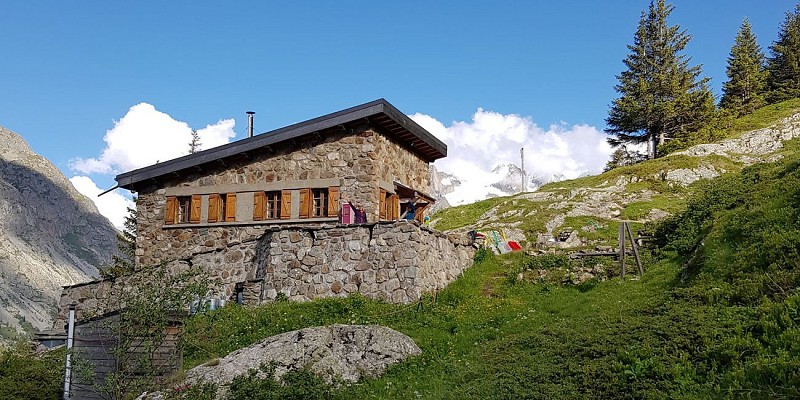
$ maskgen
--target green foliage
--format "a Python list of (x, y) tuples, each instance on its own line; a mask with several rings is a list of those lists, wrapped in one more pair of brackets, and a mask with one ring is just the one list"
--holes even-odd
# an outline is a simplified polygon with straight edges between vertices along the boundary
[(766, 87), (767, 72), (765, 68), (765, 56), (751, 28), (749, 21), (745, 18), (736, 37), (735, 42), (731, 50), (726, 71), (728, 79), (723, 85), (723, 95), (720, 101), (720, 107), (729, 110), (737, 117), (751, 113), (765, 104), (764, 94)]
[(793, 11), (788, 11), (779, 31), (777, 40), (770, 47), (771, 55), (767, 61), (768, 77), (768, 102), (773, 103), (800, 97), (800, 4), (797, 4)]
[[(106, 268), (100, 270), (102, 278), (113, 278), (134, 272), (135, 268), (135, 254), (136, 246), (137, 224), (136, 220), (137, 216), (137, 209), (128, 207), (127, 209), (128, 215), (125, 216), (124, 223), (124, 228), (122, 232), (117, 234), (117, 251), (112, 258), (112, 265)], [(133, 199), (135, 204), (137, 199)]]
[(679, 138), (668, 142), (663, 146), (659, 146), (659, 151), (662, 155), (671, 153), (697, 144), (714, 142), (729, 138), (739, 137), (742, 133), (754, 130), (766, 128), (774, 124), (781, 119), (788, 117), (796, 113), (800, 108), (800, 99), (792, 99), (760, 108), (752, 113), (735, 119), (733, 113), (726, 109), (719, 110), (707, 125), (685, 138)]
[(61, 398), (64, 372), (64, 351), (52, 351), (39, 355), (35, 355), (27, 348), (21, 345), (12, 349), (0, 350), (0, 398), (10, 400), (35, 400), (39, 399), (46, 400)]
[(681, 54), (691, 37), (677, 25), (668, 26), (667, 19), (675, 7), (662, 0), (652, 0), (647, 13), (643, 12), (632, 45), (628, 46), (630, 53), (624, 61), (627, 69), (617, 76), (619, 82), (615, 89), (620, 95), (612, 104), (608, 114), (606, 132), (613, 135), (609, 140), (609, 144), (616, 145), (628, 143), (649, 143), (649, 158), (656, 158), (656, 142), (662, 146), (667, 139), (682, 138), (706, 124), (714, 110), (713, 97), (707, 86), (708, 79), (698, 79), (702, 72), (700, 66), (688, 66), (688, 56)]
[(688, 306), (706, 308), (715, 315), (716, 325), (710, 332), (703, 332), (708, 347), (699, 354), (714, 367), (714, 382), (726, 396), (745, 398), (794, 398), (800, 395), (800, 360), (796, 338), (800, 336), (800, 291), (800, 228), (796, 225), (800, 217), (800, 161), (795, 153), (782, 162), (748, 167), (740, 173), (723, 177), (708, 183), (689, 203), (687, 209), (655, 227), (655, 243), (667, 254), (674, 254), (685, 267), (683, 279), (687, 284), (675, 290), (674, 295), (677, 301)]
[[(112, 399), (118, 399), (153, 388), (156, 377), (162, 376), (169, 372), (169, 367), (180, 360), (165, 358), (162, 347), (167, 337), (168, 328), (183, 325), (185, 309), (193, 300), (207, 296), (212, 285), (205, 272), (197, 268), (188, 267), (181, 270), (177, 268), (170, 269), (165, 264), (139, 269), (135, 275), (127, 275), (116, 278), (114, 290), (117, 295), (109, 298), (108, 310), (119, 311), (118, 317), (107, 317), (102, 327), (112, 331), (117, 344), (110, 350), (117, 361), (117, 368), (115, 372), (107, 374), (104, 380), (98, 384), (97, 390)], [(93, 381), (93, 376), (86, 376), (80, 380)], [(149, 355), (157, 354), (163, 358), (155, 360)], [(76, 354), (76, 359), (80, 360), (81, 354)]]
[(230, 386), (230, 392), (227, 398), (234, 399), (265, 400), (321, 400), (330, 398), (330, 387), (321, 379), (308, 370), (290, 371), (284, 374), (279, 381), (275, 378), (275, 364), (264, 364), (259, 370), (251, 369), (247, 374), (234, 378)]

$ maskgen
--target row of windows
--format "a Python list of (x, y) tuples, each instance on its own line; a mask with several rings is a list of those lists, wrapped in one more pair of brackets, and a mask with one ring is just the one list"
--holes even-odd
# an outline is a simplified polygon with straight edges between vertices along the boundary
[[(327, 187), (329, 188), (299, 189), (299, 209), (297, 214), (300, 219), (336, 217), (339, 211), (339, 187)], [(292, 190), (282, 190), (280, 191), (261, 191), (253, 193), (253, 221), (262, 221), (288, 219), (292, 218)], [(165, 224), (173, 224), (200, 223), (202, 218), (202, 195), (193, 195), (191, 196), (167, 196)], [(207, 204), (207, 222), (237, 222), (236, 201), (237, 193), (224, 193), (222, 194), (209, 194)]]

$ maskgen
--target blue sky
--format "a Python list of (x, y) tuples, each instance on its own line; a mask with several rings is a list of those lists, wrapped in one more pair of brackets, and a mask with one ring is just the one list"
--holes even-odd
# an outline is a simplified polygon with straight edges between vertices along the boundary
[[(85, 2), (0, 1), (0, 124), (22, 135), (36, 151), (54, 162), (67, 176), (88, 175), (99, 187), (111, 187), (115, 171), (103, 173), (75, 171), (75, 159), (97, 159), (109, 144), (102, 138), (135, 106), (143, 102), (195, 129), (234, 119), (233, 132), (241, 139), (246, 127), (246, 110), (256, 111), (256, 130), (262, 132), (382, 97), (407, 113), (428, 116), (450, 130), (458, 120), (474, 126), (478, 109), (504, 116), (516, 115), (546, 133), (572, 132), (574, 126), (588, 126), (602, 132), (608, 106), (615, 97), (613, 88), (646, 1), (495, 1), (385, 2), (368, 1), (316, 2), (165, 2), (161, 1)], [(726, 58), (743, 17), (748, 17), (764, 51), (776, 38), (780, 23), (795, 2), (773, 0), (763, 1), (677, 0), (669, 23), (681, 25), (693, 38), (686, 51), (694, 64), (701, 64), (717, 97), (725, 77)], [(451, 132), (449, 140), (458, 140), (458, 132)]]

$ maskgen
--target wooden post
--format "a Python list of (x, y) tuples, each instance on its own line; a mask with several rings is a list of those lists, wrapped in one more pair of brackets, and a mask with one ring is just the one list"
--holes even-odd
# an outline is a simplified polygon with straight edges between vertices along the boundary
[(643, 268), (638, 251), (638, 247), (633, 235), (632, 231), (628, 222), (625, 222), (624, 224), (627, 230), (627, 232), (630, 238), (632, 247), (637, 265), (639, 272), (640, 279), (643, 275)]
[(625, 276), (625, 223), (621, 222), (619, 226), (618, 232), (619, 244), (619, 255), (621, 270), (621, 277), (624, 278)]

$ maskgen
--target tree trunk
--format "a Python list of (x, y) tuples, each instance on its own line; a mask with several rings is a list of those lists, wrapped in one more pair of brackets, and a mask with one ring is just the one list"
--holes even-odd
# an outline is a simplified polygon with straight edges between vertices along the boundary
[(653, 135), (651, 135), (648, 141), (648, 159), (652, 159), (656, 158), (656, 137)]

